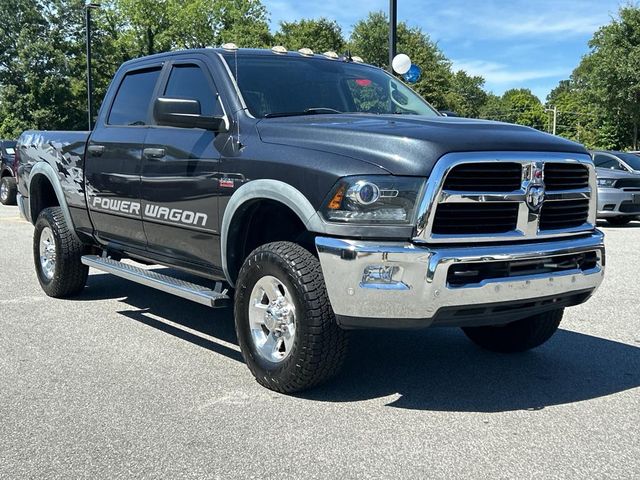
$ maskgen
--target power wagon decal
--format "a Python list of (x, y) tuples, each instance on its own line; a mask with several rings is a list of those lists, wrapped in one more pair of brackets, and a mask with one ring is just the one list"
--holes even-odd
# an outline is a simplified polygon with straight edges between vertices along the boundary
[(143, 210), (140, 202), (95, 196), (92, 200), (92, 206), (94, 209), (113, 212), (131, 216), (141, 217), (144, 219), (153, 219), (160, 220), (181, 225), (189, 225), (206, 227), (208, 219), (208, 215), (204, 213), (165, 207), (150, 203), (146, 203)]

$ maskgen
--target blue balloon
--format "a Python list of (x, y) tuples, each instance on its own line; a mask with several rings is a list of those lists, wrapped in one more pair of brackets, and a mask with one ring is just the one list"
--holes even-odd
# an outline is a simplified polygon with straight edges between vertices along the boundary
[(414, 64), (412, 64), (410, 68), (403, 76), (404, 80), (408, 83), (416, 83), (419, 79), (421, 75), (422, 71), (420, 67)]

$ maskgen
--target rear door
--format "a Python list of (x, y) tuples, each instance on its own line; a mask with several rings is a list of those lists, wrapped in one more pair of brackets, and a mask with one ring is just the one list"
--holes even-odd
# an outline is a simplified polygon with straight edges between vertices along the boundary
[(112, 102), (106, 114), (101, 114), (97, 125), (88, 142), (85, 169), (87, 200), (90, 214), (98, 239), (105, 243), (115, 243), (142, 249), (146, 248), (146, 239), (143, 228), (140, 196), (142, 151), (150, 120), (150, 106), (161, 75), (163, 65), (159, 64), (129, 71), (115, 80), (120, 82)]
[[(215, 269), (219, 254), (218, 207), (220, 150), (228, 139), (228, 134), (218, 134), (204, 129), (152, 126), (149, 131), (144, 145), (141, 192), (144, 224), (149, 252)], [(205, 63), (195, 57), (183, 57), (168, 64), (158, 96), (199, 100), (202, 115), (210, 116), (224, 113), (211, 72)]]

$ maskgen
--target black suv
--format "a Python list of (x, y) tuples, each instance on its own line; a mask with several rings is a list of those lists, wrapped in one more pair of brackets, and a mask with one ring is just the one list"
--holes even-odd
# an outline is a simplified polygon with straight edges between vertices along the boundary
[(16, 141), (0, 140), (0, 202), (5, 205), (16, 205), (16, 181), (13, 167), (15, 159), (15, 155)]

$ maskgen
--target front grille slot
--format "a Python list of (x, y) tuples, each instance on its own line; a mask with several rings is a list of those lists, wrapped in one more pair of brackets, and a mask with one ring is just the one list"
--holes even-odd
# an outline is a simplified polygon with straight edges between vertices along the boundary
[(571, 270), (579, 270), (585, 272), (596, 268), (598, 263), (598, 256), (596, 251), (565, 255), (548, 258), (529, 260), (480, 263), (464, 263), (452, 266), (448, 271), (447, 282), (450, 287), (459, 287), (478, 284), (485, 280), (512, 278), (534, 275), (559, 273)]
[(583, 165), (571, 163), (557, 163), (551, 162), (544, 165), (544, 180), (545, 186), (548, 191), (553, 191), (577, 189), (585, 189), (589, 187), (589, 169)]
[(624, 189), (628, 189), (632, 190), (636, 189), (640, 189), (640, 179), (635, 179), (631, 178), (633, 179), (621, 179), (616, 181), (615, 184), (615, 188)]
[(455, 235), (505, 233), (513, 230), (517, 227), (518, 203), (460, 203), (442, 204), (438, 206), (433, 227), (433, 234)]
[(637, 204), (632, 202), (626, 201), (621, 204), (619, 210), (623, 213), (640, 213), (640, 204)]
[(590, 202), (587, 198), (583, 200), (557, 201), (548, 201), (543, 204), (540, 216), (540, 222), (539, 226), (540, 230), (557, 230), (578, 227), (584, 224), (588, 221)]
[(509, 192), (517, 190), (521, 188), (522, 176), (522, 165), (515, 163), (497, 163), (473, 163), (458, 165), (449, 173), (444, 184), (444, 190), (461, 191), (484, 192)]

